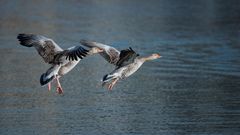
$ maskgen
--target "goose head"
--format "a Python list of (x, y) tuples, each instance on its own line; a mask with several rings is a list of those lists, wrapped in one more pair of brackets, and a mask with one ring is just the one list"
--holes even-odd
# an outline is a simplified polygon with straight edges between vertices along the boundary
[(153, 54), (145, 58), (147, 59), (144, 60), (148, 61), (157, 59), (163, 57), (158, 53), (153, 53)]

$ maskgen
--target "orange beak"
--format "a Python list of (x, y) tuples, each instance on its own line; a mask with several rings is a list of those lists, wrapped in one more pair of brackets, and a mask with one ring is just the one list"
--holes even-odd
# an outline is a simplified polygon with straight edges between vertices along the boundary
[(99, 52), (99, 53), (104, 51), (104, 50), (100, 48), (99, 47), (97, 52)]
[(161, 58), (162, 57), (159, 53), (155, 53), (157, 54), (153, 54), (158, 58)]

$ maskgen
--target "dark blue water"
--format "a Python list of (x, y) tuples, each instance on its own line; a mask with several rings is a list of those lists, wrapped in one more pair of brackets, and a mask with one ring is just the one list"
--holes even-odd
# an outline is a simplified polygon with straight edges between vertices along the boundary
[[(14, 0), (10, 1), (0, 0), (0, 50), (1, 54), (0, 65), (0, 134), (7, 134), (11, 135), (20, 134), (67, 134), (100, 135), (104, 134), (141, 135), (154, 135), (158, 134), (169, 135), (236, 135), (240, 134), (240, 1), (236, 0), (225, 1), (221, 0), (198, 0), (194, 1), (186, 0), (151, 0), (143, 1), (133, 0), (129, 1), (125, 0), (105, 0), (101, 1), (89, 0), (76, 0), (62, 1), (54, 0), (46, 1)], [(33, 48), (26, 48), (19, 45), (16, 39), (17, 33), (27, 33), (42, 34), (55, 40), (61, 47), (66, 48), (79, 44), (80, 39), (89, 39), (111, 45), (119, 49), (123, 49), (130, 46), (142, 55), (147, 55), (158, 52), (163, 56), (161, 59), (145, 63), (142, 68), (133, 75), (125, 80), (118, 83), (114, 89), (110, 92), (101, 87), (101, 79), (103, 75), (109, 72), (114, 68), (97, 55), (86, 58), (72, 71), (60, 80), (65, 91), (64, 95), (60, 96), (53, 90), (49, 93), (46, 87), (41, 87), (39, 83), (39, 77), (50, 66), (46, 65)]]

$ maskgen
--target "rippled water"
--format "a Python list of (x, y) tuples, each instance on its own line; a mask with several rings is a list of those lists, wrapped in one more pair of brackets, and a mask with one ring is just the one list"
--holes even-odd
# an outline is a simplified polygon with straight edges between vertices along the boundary
[[(225, 1), (221, 0), (214, 0), (210, 1), (204, 0), (193, 1), (187, 0), (153, 0), (143, 1), (133, 0), (129, 1), (123, 0), (105, 1), (85, 0), (79, 1), (75, 0), (63, 1), (54, 0), (46, 1), (38, 0), (14, 1), (0, 0), (0, 6), (0, 50), (1, 54), (0, 65), (0, 134), (84, 134), (97, 135), (106, 134), (153, 135), (160, 134), (169, 135), (190, 134), (194, 135), (213, 134), (236, 135), (240, 134), (240, 28), (240, 1), (234, 0)], [(145, 63), (141, 69), (133, 75), (120, 83), (110, 92), (100, 86), (100, 81), (103, 75), (111, 71), (114, 68), (98, 56), (92, 56), (85, 59), (72, 71), (61, 79), (65, 94), (61, 96), (57, 95), (54, 89), (49, 93), (46, 87), (40, 87), (39, 76), (49, 67), (37, 54), (33, 48), (26, 48), (19, 45), (16, 39), (17, 34), (23, 32), (41, 34), (53, 39), (64, 48), (79, 44), (80, 39), (89, 39), (112, 45), (120, 50), (130, 46), (142, 55), (146, 55), (157, 52), (163, 56), (161, 59)]]

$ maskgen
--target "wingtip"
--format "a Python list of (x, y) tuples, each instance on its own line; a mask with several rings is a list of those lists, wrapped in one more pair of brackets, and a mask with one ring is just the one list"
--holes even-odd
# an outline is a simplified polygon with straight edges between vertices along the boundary
[(22, 45), (28, 47), (32, 47), (33, 45), (32, 46), (32, 41), (31, 37), (32, 35), (31, 34), (19, 33), (17, 36), (17, 38), (20, 43), (20, 45)]
[(19, 33), (17, 37), (19, 40), (19, 38), (23, 38), (26, 37), (24, 38), (31, 36), (33, 34), (20, 33)]
[(23, 33), (21, 33), (17, 35), (17, 39), (19, 40), (23, 38), (25, 34)]

